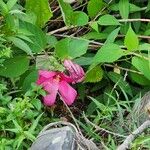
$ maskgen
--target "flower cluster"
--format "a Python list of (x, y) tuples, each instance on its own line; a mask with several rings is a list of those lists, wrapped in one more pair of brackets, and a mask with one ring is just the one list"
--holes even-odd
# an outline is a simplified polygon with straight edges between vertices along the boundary
[(51, 106), (55, 104), (57, 94), (59, 94), (60, 98), (68, 105), (70, 105), (73, 103), (77, 96), (77, 91), (69, 85), (70, 83), (74, 84), (83, 81), (85, 74), (83, 68), (77, 64), (74, 63), (70, 60), (65, 60), (64, 63), (64, 65), (66, 69), (69, 73), (69, 75), (67, 75), (63, 72), (50, 71), (44, 70), (39, 70), (39, 76), (37, 82), (37, 84), (42, 86), (44, 90), (48, 93), (47, 95), (43, 97), (43, 101), (46, 106)]

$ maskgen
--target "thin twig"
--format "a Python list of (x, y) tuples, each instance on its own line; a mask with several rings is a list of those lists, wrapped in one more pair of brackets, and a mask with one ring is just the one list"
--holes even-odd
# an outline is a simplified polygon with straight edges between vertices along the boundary
[(142, 73), (137, 71), (126, 68), (121, 67), (116, 65), (106, 64), (103, 65), (105, 66), (115, 68), (115, 67), (122, 70), (135, 73), (141, 75), (142, 75)]
[[(138, 35), (137, 34), (138, 38), (145, 39), (150, 39), (150, 36)], [(118, 37), (125, 37), (125, 35), (118, 35)]]
[(62, 99), (63, 102), (66, 107), (72, 118), (75, 123), (76, 127), (77, 127), (78, 131), (82, 137), (84, 137), (77, 122), (76, 119), (70, 109), (67, 105), (65, 101)]
[[(58, 34), (54, 34), (55, 36), (60, 37), (65, 37), (75, 39), (83, 40), (87, 41), (92, 44), (98, 45), (99, 46), (103, 46), (104, 44), (105, 43), (98, 42), (91, 40), (86, 39), (81, 37), (76, 37), (68, 35)], [(125, 46), (121, 45), (120, 48), (125, 48)]]
[(130, 146), (133, 140), (146, 129), (149, 127), (150, 127), (150, 120), (145, 121), (140, 127), (139, 127), (133, 132), (128, 136), (127, 136), (125, 140), (117, 149), (118, 150), (128, 150), (126, 149), (130, 148)]
[(150, 19), (145, 19), (138, 18), (134, 19), (121, 19), (117, 21), (122, 22), (139, 22), (137, 21), (146, 22), (150, 22)]
[(50, 35), (58, 32), (62, 32), (73, 28), (76, 26), (71, 26), (67, 27), (69, 26), (65, 26), (63, 27), (49, 32), (47, 33), (50, 34)]
[(144, 59), (150, 61), (150, 58), (144, 56), (137, 53), (131, 52), (130, 51), (129, 55), (133, 55)]
[(100, 127), (91, 122), (85, 115), (83, 112), (83, 116), (85, 120), (88, 124), (90, 124), (98, 131), (103, 131), (107, 133), (111, 134), (115, 136), (122, 137), (126, 137), (126, 136), (116, 133), (110, 131), (106, 129)]

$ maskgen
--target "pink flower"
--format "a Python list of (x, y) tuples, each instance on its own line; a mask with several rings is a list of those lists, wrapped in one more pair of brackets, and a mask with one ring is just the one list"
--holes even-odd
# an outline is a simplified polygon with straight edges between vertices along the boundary
[(65, 60), (64, 63), (64, 65), (69, 72), (70, 77), (73, 81), (73, 83), (75, 83), (82, 82), (84, 79), (85, 73), (82, 67), (77, 64), (74, 63), (70, 60)]
[(65, 66), (69, 73), (69, 76), (68, 76), (61, 72), (48, 71), (44, 70), (39, 70), (39, 77), (37, 81), (37, 84), (42, 86), (44, 90), (48, 93), (47, 95), (43, 97), (44, 104), (48, 106), (52, 106), (55, 103), (57, 94), (59, 94), (61, 98), (67, 105), (71, 105), (73, 103), (77, 96), (77, 94), (76, 90), (72, 88), (69, 84), (70, 83), (77, 83), (83, 81), (84, 77), (85, 74), (83, 69), (79, 65), (75, 64), (71, 61), (69, 60), (65, 60), (64, 62), (64, 66)]
[(50, 106), (52, 106), (55, 102), (57, 94), (58, 93), (63, 101), (68, 105), (71, 105), (74, 101), (77, 95), (77, 94), (76, 90), (71, 87), (68, 83), (69, 83), (73, 82), (71, 78), (63, 73), (50, 71), (40, 70), (39, 73), (39, 77), (37, 81), (37, 84), (42, 86), (44, 90), (48, 93), (43, 99), (45, 105)]

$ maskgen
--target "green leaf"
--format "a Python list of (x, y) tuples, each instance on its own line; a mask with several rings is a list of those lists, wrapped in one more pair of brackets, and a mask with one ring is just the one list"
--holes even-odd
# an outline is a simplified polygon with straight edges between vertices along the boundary
[(11, 10), (17, 2), (19, 0), (8, 0), (7, 5), (8, 9)]
[(98, 32), (99, 32), (99, 27), (97, 21), (90, 23), (91, 28)]
[(38, 71), (36, 70), (34, 70), (31, 72), (25, 77), (22, 88), (23, 88), (24, 91), (28, 91), (30, 88), (32, 83), (35, 83), (38, 77)]
[[(138, 22), (134, 22), (132, 23), (133, 27), (134, 28), (136, 33), (139, 33), (141, 25), (141, 22), (139, 20)], [(141, 12), (137, 12), (132, 14), (129, 16), (133, 19), (138, 19), (143, 18), (141, 16)]]
[(15, 57), (4, 61), (3, 66), (0, 67), (0, 76), (8, 77), (12, 78), (13, 77), (17, 77), (26, 72), (24, 71), (27, 71), (29, 66), (29, 59), (25, 56), (17, 56)]
[(83, 36), (83, 38), (88, 39), (100, 40), (105, 39), (108, 37), (108, 34), (104, 33), (92, 32), (90, 32), (88, 33)]
[(27, 131), (25, 131), (23, 132), (27, 139), (30, 139), (32, 142), (35, 141), (36, 137), (29, 132)]
[(131, 96), (132, 96), (132, 92), (131, 88), (127, 82), (125, 81), (124, 80), (122, 76), (121, 75), (114, 72), (110, 72), (109, 71), (108, 76), (115, 84), (117, 84), (120, 88), (121, 89)]
[(39, 111), (41, 110), (42, 106), (42, 102), (41, 101), (37, 99), (33, 99), (32, 102), (33, 106)]
[(94, 57), (80, 57), (76, 59), (74, 59), (74, 60), (77, 64), (85, 66), (87, 65), (91, 65), (92, 63), (92, 58)]
[(28, 44), (30, 48), (31, 50), (32, 48), (32, 52), (38, 53), (42, 51), (46, 46), (47, 42), (46, 35), (40, 28), (32, 24), (27, 22), (22, 22), (21, 20), (20, 24), (20, 28), (23, 30), (25, 30), (31, 33), (33, 35), (29, 37), (31, 38), (29, 39), (31, 39), (33, 43), (29, 42), (31, 43), (28, 43)]
[(124, 55), (124, 53), (122, 49), (117, 45), (112, 43), (109, 43), (105, 45), (100, 48), (96, 54), (93, 60), (93, 63), (99, 63), (106, 62), (110, 62), (110, 63), (115, 61), (117, 60)]
[(62, 0), (58, 0), (62, 15), (64, 21), (67, 26), (71, 25), (71, 15), (73, 12), (73, 10), (71, 6), (69, 5), (71, 4), (66, 3)]
[[(143, 145), (143, 146), (147, 143), (148, 148), (147, 146), (148, 150), (149, 149), (150, 137), (149, 135), (143, 135), (139, 137), (134, 141), (134, 143), (132, 145), (133, 150), (138, 149), (139, 146)], [(145, 146), (145, 148), (146, 148), (146, 147)]]
[(16, 37), (20, 37), (19, 38), (31, 43), (33, 43), (33, 41), (27, 36), (23, 35), (19, 34), (21, 35), (16, 35)]
[(95, 17), (100, 11), (103, 7), (104, 5), (103, 1), (101, 0), (91, 0), (88, 2), (87, 9), (88, 13), (90, 17), (91, 18)]
[[(131, 4), (130, 2), (129, 7), (129, 12), (132, 13), (136, 12), (141, 11), (144, 9), (140, 7), (139, 7), (134, 4)], [(119, 3), (115, 3), (111, 5), (110, 8), (112, 11), (118, 11), (119, 9)]]
[(105, 40), (105, 44), (109, 43), (113, 43), (115, 40), (115, 39), (118, 35), (120, 28), (120, 27), (116, 29), (109, 34), (106, 41)]
[(49, 44), (49, 48), (50, 46), (51, 48), (55, 46), (57, 42), (57, 38), (54, 36), (50, 35), (46, 35), (47, 43)]
[(131, 27), (132, 26), (130, 26), (125, 37), (124, 43), (128, 50), (131, 51), (137, 50), (139, 46), (139, 41), (137, 36)]
[(98, 20), (98, 24), (106, 26), (109, 25), (120, 25), (119, 21), (113, 16), (108, 14), (106, 15), (101, 16)]
[(9, 11), (7, 6), (4, 2), (3, 0), (0, 0), (0, 10), (4, 16), (5, 15), (9, 12), (7, 11)]
[(25, 5), (27, 12), (34, 12), (36, 14), (37, 18), (36, 22), (38, 26), (43, 27), (48, 20), (52, 17), (52, 13), (50, 8), (49, 5), (49, 1), (47, 0), (37, 0), (39, 1), (31, 0), (26, 0), (26, 7)]
[(39, 121), (41, 118), (43, 114), (43, 113), (39, 115), (33, 122), (29, 130), (27, 131), (30, 132), (32, 134), (34, 134), (34, 132), (39, 122)]
[(142, 51), (147, 50), (145, 51), (150, 51), (150, 44), (149, 43), (145, 43), (140, 45), (139, 46), (139, 50)]
[(76, 11), (72, 13), (71, 18), (71, 24), (74, 25), (79, 26), (83, 26), (87, 24), (89, 19), (86, 13), (80, 11)]
[(14, 45), (27, 53), (27, 54), (32, 55), (32, 52), (29, 46), (22, 40), (18, 38), (14, 37), (9, 37), (8, 39), (13, 42)]
[(101, 81), (101, 80), (103, 76), (103, 71), (101, 67), (99, 66), (97, 66), (93, 68), (86, 73), (85, 82), (97, 82)]
[(85, 54), (88, 48), (89, 41), (82, 39), (76, 39), (66, 38), (61, 40), (56, 44), (55, 49), (55, 51), (57, 56), (62, 59), (70, 57), (73, 58), (79, 57), (84, 54)]
[[(140, 85), (147, 86), (145, 85), (150, 85), (150, 80), (149, 80), (143, 75), (131, 72), (129, 73), (131, 74), (129, 74), (132, 81)], [(130, 69), (135, 70), (135, 68), (133, 67)], [(136, 70), (137, 72), (137, 69)]]
[(150, 1), (148, 1), (146, 12), (150, 11)]
[(119, 8), (120, 14), (123, 19), (128, 19), (129, 12), (129, 8), (130, 4), (129, 5), (129, 0), (120, 0), (119, 3)]
[(145, 77), (150, 80), (150, 66), (149, 61), (144, 59), (145, 58), (133, 57), (132, 60), (132, 65), (137, 68), (140, 72), (142, 72)]

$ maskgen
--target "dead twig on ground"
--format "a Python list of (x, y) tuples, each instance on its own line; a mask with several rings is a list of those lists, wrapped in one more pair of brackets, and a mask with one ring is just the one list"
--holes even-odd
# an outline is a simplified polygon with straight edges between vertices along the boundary
[(119, 146), (118, 146), (117, 150), (128, 150), (126, 149), (130, 148), (130, 146), (133, 140), (146, 129), (149, 127), (150, 127), (150, 120), (145, 121), (140, 127), (139, 127), (128, 136), (126, 138), (124, 142)]

